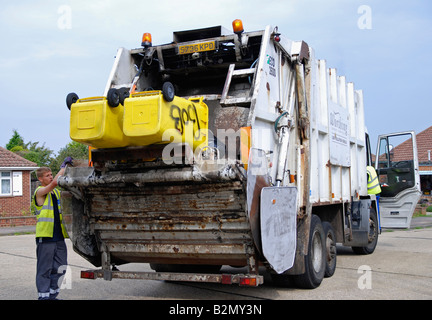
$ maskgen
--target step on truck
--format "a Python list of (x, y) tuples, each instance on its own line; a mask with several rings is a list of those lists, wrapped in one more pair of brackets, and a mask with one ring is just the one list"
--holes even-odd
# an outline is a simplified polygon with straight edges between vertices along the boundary
[[(110, 280), (114, 278), (210, 282), (256, 286), (263, 283), (264, 273), (269, 273), (274, 281), (280, 284), (294, 283), (301, 288), (317, 288), (324, 278), (332, 276), (336, 268), (336, 244), (351, 246), (356, 253), (369, 254), (374, 252), (380, 231), (377, 196), (368, 194), (366, 167), (372, 163), (371, 149), (365, 123), (362, 92), (316, 57), (314, 51), (306, 42), (289, 40), (275, 27), (268, 26), (262, 31), (245, 32), (241, 20), (234, 20), (232, 32), (220, 26), (175, 32), (171, 43), (153, 46), (150, 34), (144, 33), (141, 47), (131, 50), (119, 48), (104, 93), (101, 97), (80, 98), (76, 93), (69, 94), (66, 100), (70, 113), (70, 135), (73, 140), (90, 146), (90, 165), (83, 167), (69, 167), (57, 183), (63, 188), (62, 205), (64, 214), (72, 217), (69, 229), (74, 250), (94, 265), (96, 269), (81, 271), (82, 278)], [(391, 150), (388, 146), (379, 151), (379, 179), (399, 175), (400, 189), (417, 191), (418, 187), (415, 157), (400, 164), (400, 168), (390, 169)], [(153, 272), (120, 271), (121, 265), (127, 263), (149, 263)], [(394, 135), (408, 135), (415, 150), (415, 136), (411, 131)], [(380, 202), (395, 203), (396, 192)]]

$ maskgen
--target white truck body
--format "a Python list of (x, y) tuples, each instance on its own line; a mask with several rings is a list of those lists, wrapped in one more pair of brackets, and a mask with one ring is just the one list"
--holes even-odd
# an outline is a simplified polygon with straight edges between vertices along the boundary
[[(278, 282), (292, 276), (300, 287), (316, 288), (324, 277), (333, 275), (336, 262), (335, 243), (347, 245), (364, 254), (373, 253), (378, 239), (379, 229), (375, 195), (368, 195), (366, 166), (370, 164), (370, 150), (366, 132), (362, 91), (354, 89), (354, 84), (326, 65), (326, 61), (316, 59), (314, 50), (302, 41), (292, 41), (280, 35), (276, 27), (268, 26), (262, 31), (233, 34), (220, 27), (176, 32), (172, 44), (130, 50), (119, 48), (105, 91), (106, 97), (113, 88), (131, 90), (136, 84), (137, 92), (160, 88), (165, 81), (173, 82), (178, 97), (202, 97), (209, 109), (208, 144), (193, 151), (187, 145), (167, 142), (149, 146), (134, 145), (92, 150), (93, 167), (67, 169), (65, 176), (59, 179), (59, 185), (70, 192), (63, 197), (65, 212), (73, 212), (72, 238), (75, 250), (101, 269), (86, 271), (85, 277), (157, 279), (193, 281), (208, 281), (257, 285), (264, 280), (257, 267), (264, 266)], [(156, 272), (144, 273), (128, 273), (112, 270), (110, 266), (129, 262), (150, 263)], [(221, 265), (248, 266), (248, 273), (237, 275), (203, 272), (208, 267)], [(180, 150), (180, 155), (167, 159), (173, 150)], [(130, 96), (123, 104), (126, 110)], [(79, 100), (71, 108), (79, 108)]]

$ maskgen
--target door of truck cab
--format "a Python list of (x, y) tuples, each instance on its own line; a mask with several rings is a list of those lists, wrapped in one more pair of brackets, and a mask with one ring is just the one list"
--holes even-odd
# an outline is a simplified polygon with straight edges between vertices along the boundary
[(393, 134), (381, 135), (378, 138), (377, 150), (375, 162), (375, 168), (380, 181), (381, 191), (379, 198), (379, 210), (381, 227), (386, 228), (409, 228), (414, 210), (421, 195), (417, 150), (416, 137), (414, 131), (408, 131)]

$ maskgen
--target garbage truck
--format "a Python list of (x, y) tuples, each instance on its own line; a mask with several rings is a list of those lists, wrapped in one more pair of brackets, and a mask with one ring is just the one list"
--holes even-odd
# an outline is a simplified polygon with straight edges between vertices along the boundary
[[(74, 250), (96, 267), (81, 272), (81, 278), (130, 279), (209, 282), (247, 286), (260, 286), (267, 272), (275, 282), (283, 285), (292, 281), (300, 288), (316, 288), (336, 271), (336, 245), (350, 246), (358, 254), (373, 254), (380, 234), (379, 204), (376, 195), (367, 193), (367, 167), (372, 165), (371, 146), (365, 124), (363, 93), (323, 61), (316, 58), (314, 50), (304, 41), (293, 41), (281, 34), (277, 27), (267, 26), (264, 30), (245, 32), (242, 20), (234, 20), (232, 31), (220, 26), (174, 32), (171, 44), (153, 45), (150, 33), (143, 34), (141, 47), (134, 49), (119, 48), (103, 96), (82, 98), (76, 93), (67, 94), (66, 102), (70, 112), (70, 138), (90, 147), (90, 165), (69, 167), (57, 183), (63, 189), (62, 202), (63, 214), (72, 216), (69, 230)], [(404, 172), (405, 190), (418, 188), (415, 157), (394, 170)], [(379, 178), (390, 173), (390, 148), (383, 148), (377, 158)], [(121, 271), (121, 265), (129, 263), (148, 263), (152, 271)], [(394, 134), (407, 135), (415, 148), (415, 137), (412, 131)], [(396, 193), (386, 199), (394, 204)]]

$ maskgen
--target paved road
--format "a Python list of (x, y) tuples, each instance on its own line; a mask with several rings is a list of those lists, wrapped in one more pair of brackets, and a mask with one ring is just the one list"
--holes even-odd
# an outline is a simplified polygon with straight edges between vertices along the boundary
[[(227, 301), (268, 299), (281, 300), (316, 299), (323, 300), (346, 299), (393, 299), (432, 300), (432, 228), (427, 227), (415, 229), (386, 231), (381, 234), (377, 248), (374, 254), (366, 256), (360, 256), (353, 254), (350, 248), (339, 247), (337, 269), (333, 277), (324, 279), (320, 287), (314, 290), (302, 290), (295, 288), (282, 288), (275, 285), (269, 278), (265, 277), (265, 284), (257, 288), (248, 288), (215, 284), (181, 283), (172, 283), (159, 281), (125, 280), (116, 279), (112, 281), (80, 279), (80, 270), (94, 267), (74, 252), (71, 247), (71, 242), (67, 239), (69, 264), (69, 271), (62, 291), (59, 297), (66, 300), (108, 300), (112, 299), (128, 300), (170, 299), (174, 300), (187, 299), (193, 300), (214, 299)], [(28, 235), (0, 236), (0, 296), (0, 300), (9, 299), (33, 300), (37, 296), (34, 282), (36, 261), (35, 256), (35, 242), (33, 233)], [(148, 264), (131, 264), (118, 267), (123, 271), (150, 271)], [(242, 270), (225, 267), (226, 272), (238, 272)]]

